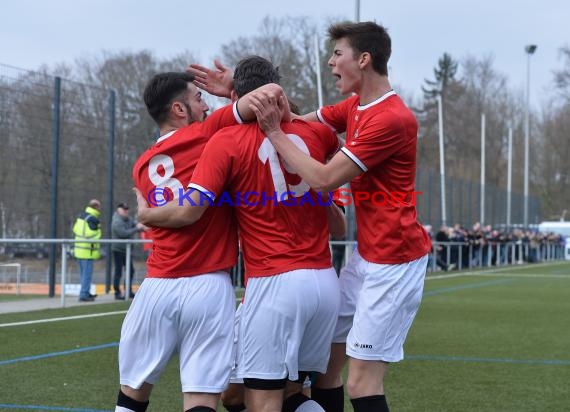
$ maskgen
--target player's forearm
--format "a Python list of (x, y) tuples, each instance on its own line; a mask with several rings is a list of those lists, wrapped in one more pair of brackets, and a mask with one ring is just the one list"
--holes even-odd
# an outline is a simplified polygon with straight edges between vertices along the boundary
[(312, 111), (314, 112), (310, 112), (299, 117), (303, 120), (309, 122), (315, 122), (320, 121), (317, 115), (316, 111)]
[(179, 205), (176, 200), (161, 207), (149, 208), (139, 211), (139, 221), (147, 226), (165, 228), (179, 228), (193, 223), (198, 219), (197, 212), (193, 206), (187, 204)]
[(329, 231), (333, 241), (343, 239), (346, 235), (347, 228), (346, 221), (344, 214), (339, 207), (335, 204), (331, 202), (331, 204), (327, 206), (327, 215), (329, 227)]
[(269, 83), (271, 84), (264, 85), (240, 98), (237, 103), (237, 108), (239, 113), (242, 120), (246, 122), (250, 122), (256, 120), (256, 115), (250, 107), (251, 101), (251, 97), (254, 93), (262, 91), (266, 91), (272, 93), (277, 97), (281, 96), (285, 96), (283, 89), (278, 85), (273, 83)]

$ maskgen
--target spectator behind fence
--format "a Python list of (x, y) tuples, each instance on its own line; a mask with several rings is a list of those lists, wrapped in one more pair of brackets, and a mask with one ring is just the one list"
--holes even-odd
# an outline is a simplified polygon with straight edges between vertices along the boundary
[(79, 215), (74, 224), (73, 229), (74, 236), (76, 240), (80, 240), (83, 242), (76, 242), (73, 249), (75, 257), (79, 265), (80, 271), (80, 285), (79, 301), (84, 302), (94, 301), (97, 295), (90, 293), (93, 270), (94, 260), (98, 260), (101, 256), (99, 243), (91, 243), (90, 240), (101, 239), (100, 213), (101, 205), (100, 200), (94, 199), (89, 202), (84, 212)]
[(482, 267), (512, 264), (532, 263), (551, 259), (554, 253), (561, 253), (548, 248), (554, 245), (563, 244), (563, 238), (559, 235), (515, 228), (511, 229), (503, 227), (499, 229), (487, 225), (483, 226), (478, 221), (469, 230), (456, 223), (453, 228), (442, 226), (436, 236), (435, 250), (436, 265), (445, 270), (451, 270), (457, 267), (461, 268), (478, 266)]
[[(131, 239), (134, 235), (147, 229), (147, 227), (140, 223), (137, 223), (129, 214), (129, 206), (125, 203), (119, 203), (115, 212), (112, 218), (112, 239)], [(120, 285), (123, 269), (124, 267), (126, 271), (126, 249), (127, 245), (124, 243), (112, 243), (112, 249), (114, 264), (114, 288), (116, 300), (124, 300), (125, 296), (121, 291)], [(130, 260), (130, 286), (132, 289), (132, 282), (135, 271), (131, 253)], [(132, 299), (135, 296), (131, 288), (129, 295)]]

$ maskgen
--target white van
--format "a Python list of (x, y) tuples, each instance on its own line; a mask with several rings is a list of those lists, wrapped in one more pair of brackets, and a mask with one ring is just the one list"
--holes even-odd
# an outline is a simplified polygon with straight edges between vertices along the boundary
[(554, 221), (547, 221), (539, 224), (538, 229), (540, 232), (553, 233), (559, 234), (565, 237), (566, 242), (565, 245), (565, 259), (570, 261), (570, 222)]

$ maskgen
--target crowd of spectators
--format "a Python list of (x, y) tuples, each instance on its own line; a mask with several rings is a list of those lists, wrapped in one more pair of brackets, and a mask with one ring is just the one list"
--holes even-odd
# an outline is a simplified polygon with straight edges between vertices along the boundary
[(443, 226), (434, 235), (431, 225), (426, 225), (425, 227), (434, 243), (434, 253), (427, 268), (434, 268), (433, 260), (435, 257), (435, 265), (445, 271), (460, 268), (521, 263), (533, 263), (541, 261), (548, 257), (553, 258), (549, 254), (549, 245), (564, 245), (564, 239), (561, 235), (550, 233), (543, 233), (533, 230), (515, 228), (511, 229), (499, 229), (493, 228), (489, 225), (484, 226), (476, 222), (470, 230), (456, 223), (453, 227)]

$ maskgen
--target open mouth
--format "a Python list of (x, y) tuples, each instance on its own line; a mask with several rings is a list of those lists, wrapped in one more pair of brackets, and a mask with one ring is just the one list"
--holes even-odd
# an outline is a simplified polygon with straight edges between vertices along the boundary
[(341, 86), (340, 85), (341, 77), (339, 74), (333, 73), (332, 73), (336, 80), (335, 85), (337, 87)]

